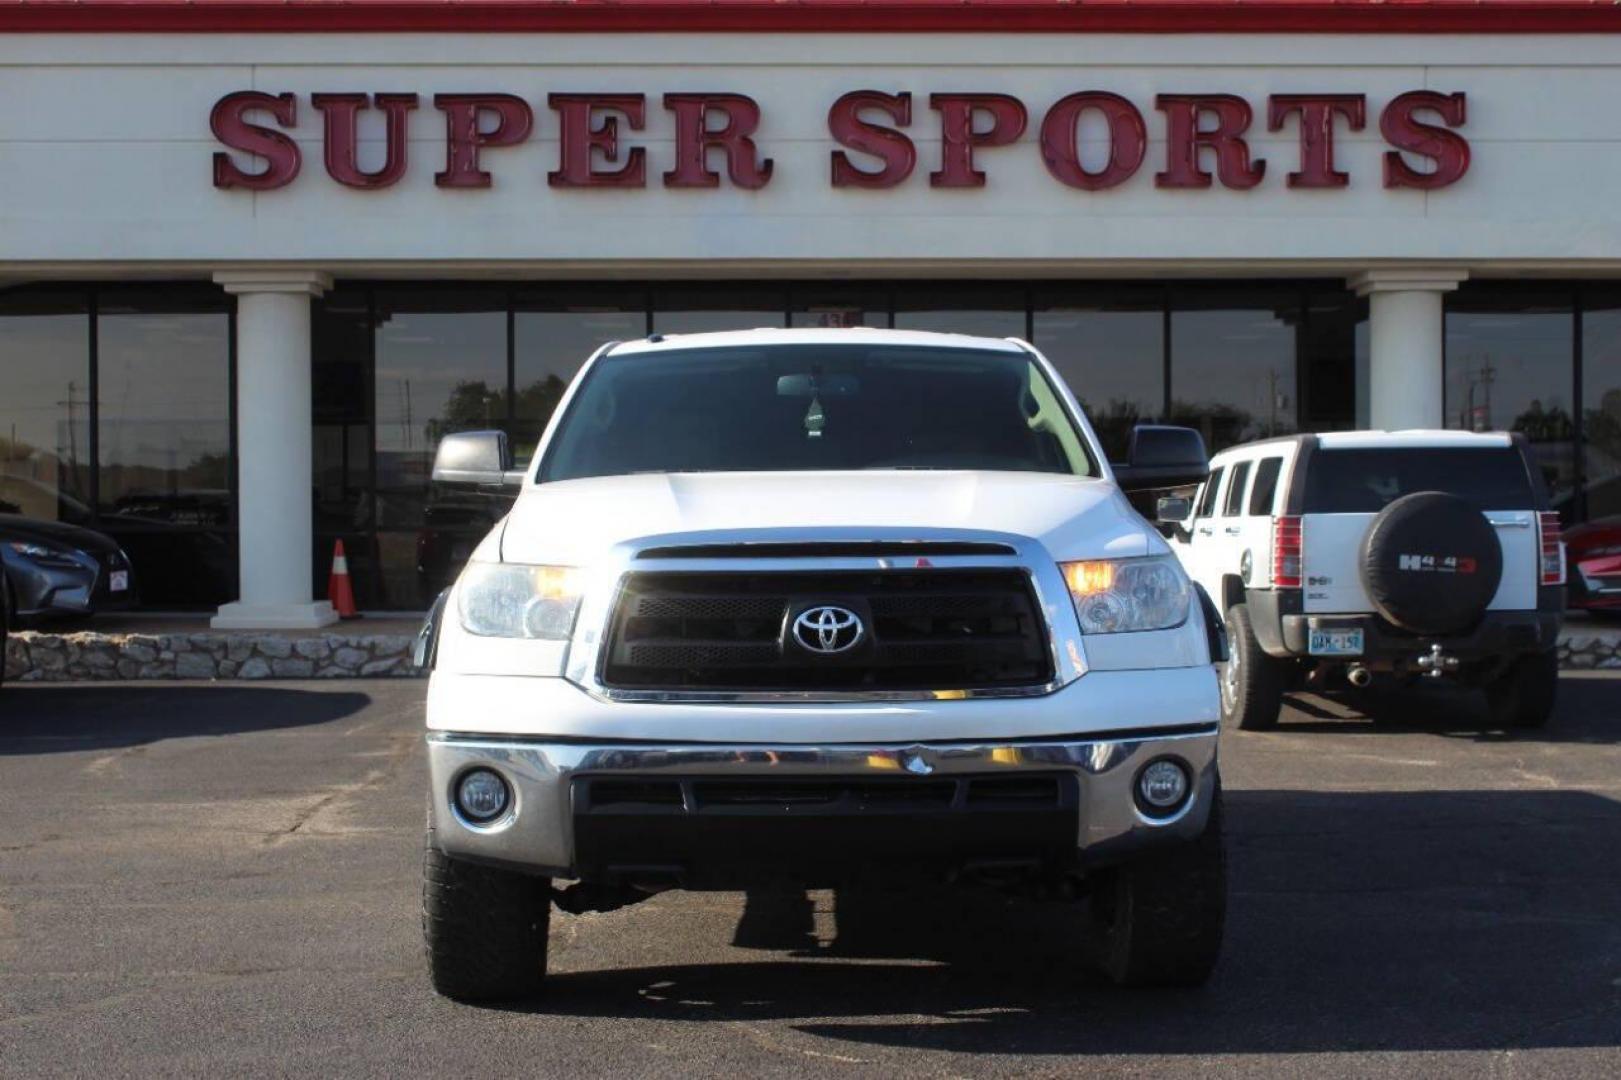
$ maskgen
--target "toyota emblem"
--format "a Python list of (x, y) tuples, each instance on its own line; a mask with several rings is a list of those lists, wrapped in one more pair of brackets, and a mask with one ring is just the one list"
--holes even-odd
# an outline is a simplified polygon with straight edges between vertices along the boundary
[(828, 655), (846, 652), (860, 642), (864, 635), (864, 626), (858, 615), (846, 608), (825, 605), (807, 609), (798, 615), (792, 626), (793, 637), (802, 647), (812, 652)]

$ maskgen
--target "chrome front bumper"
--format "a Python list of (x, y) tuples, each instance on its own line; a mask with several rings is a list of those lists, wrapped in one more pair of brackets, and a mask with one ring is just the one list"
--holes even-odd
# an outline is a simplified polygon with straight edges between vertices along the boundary
[[(1217, 729), (1203, 726), (1188, 730), (1113, 734), (1098, 737), (939, 744), (743, 745), (568, 742), (434, 733), (428, 737), (432, 815), (438, 847), (451, 856), (517, 867), (555, 877), (573, 878), (576, 874), (574, 779), (616, 777), (742, 780), (888, 779), (908, 776), (951, 777), (1073, 774), (1078, 791), (1074, 838), (1077, 865), (1113, 862), (1145, 846), (1197, 836), (1205, 826), (1217, 781)], [(1140, 812), (1133, 794), (1140, 768), (1164, 756), (1184, 762), (1196, 780), (1191, 798), (1169, 818), (1155, 819)], [(514, 798), (505, 817), (483, 827), (469, 822), (454, 808), (452, 792), (462, 773), (475, 766), (493, 769), (506, 779)]]

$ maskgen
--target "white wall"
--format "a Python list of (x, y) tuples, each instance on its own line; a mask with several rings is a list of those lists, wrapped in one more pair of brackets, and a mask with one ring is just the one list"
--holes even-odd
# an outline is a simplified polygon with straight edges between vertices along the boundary
[[(526, 264), (539, 271), (700, 262), (717, 273), (741, 260), (793, 270), (895, 271), (897, 263), (981, 271), (1141, 270), (1151, 264), (1348, 269), (1387, 260), (1462, 261), (1475, 273), (1531, 267), (1599, 272), (1621, 268), (1621, 108), (1621, 50), (1610, 36), (1494, 36), (573, 35), (14, 35), (0, 46), (0, 273), (160, 261), (175, 266), (288, 260), (340, 271), (461, 263), (460, 270)], [(681, 89), (751, 94), (765, 112), (759, 141), (777, 169), (765, 190), (666, 191), (657, 179), (670, 162), (670, 124), (657, 96)], [(1240, 93), (1257, 111), (1251, 150), (1268, 161), (1266, 181), (1254, 191), (1160, 191), (1152, 182), (1165, 157), (1155, 92)], [(1098, 194), (1065, 189), (1044, 170), (1037, 145), (1040, 115), (1063, 94), (1106, 88), (1129, 97), (1146, 116), (1153, 144), (1142, 170), (1123, 187)], [(633, 191), (555, 191), (544, 178), (556, 165), (557, 116), (543, 105), (547, 91), (645, 91), (650, 130), (630, 137), (649, 148), (649, 188)], [(326, 176), (312, 91), (416, 91), (423, 101), (411, 120), (411, 171), (397, 187), (375, 193), (347, 190)], [(209, 109), (220, 96), (238, 89), (297, 92), (304, 171), (289, 188), (258, 194), (212, 188)], [(1468, 92), (1473, 168), (1459, 184), (1434, 193), (1382, 188), (1378, 112), (1396, 93), (1417, 88)], [(881, 192), (830, 187), (826, 109), (841, 93), (858, 88), (913, 92), (920, 166), (904, 186)], [(937, 116), (926, 106), (929, 91), (1012, 92), (1031, 109), (1031, 128), (1017, 146), (981, 152), (990, 183), (982, 190), (931, 191), (926, 173), (937, 164)], [(506, 91), (530, 100), (538, 126), (525, 147), (486, 152), (496, 185), (488, 191), (439, 191), (432, 174), (444, 164), (444, 123), (430, 96), (441, 91)], [(1353, 174), (1348, 190), (1288, 191), (1283, 177), (1298, 160), (1295, 130), (1265, 134), (1265, 95), (1312, 90), (1367, 93), (1368, 129), (1337, 134), (1339, 167)]]

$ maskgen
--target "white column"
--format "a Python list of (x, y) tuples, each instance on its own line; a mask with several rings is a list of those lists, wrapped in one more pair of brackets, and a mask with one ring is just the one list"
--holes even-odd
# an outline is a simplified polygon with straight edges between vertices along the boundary
[(1358, 294), (1369, 299), (1370, 428), (1389, 430), (1444, 427), (1444, 327), (1443, 298), (1467, 277), (1466, 270), (1417, 268), (1372, 270), (1356, 275), (1349, 282)]
[(211, 623), (216, 629), (288, 629), (321, 627), (337, 621), (331, 603), (312, 599), (312, 413), (311, 300), (331, 286), (328, 276), (315, 271), (279, 270), (274, 271), (224, 271), (214, 274), (214, 281), (237, 296), (237, 412), (239, 463), (239, 600), (221, 607)]

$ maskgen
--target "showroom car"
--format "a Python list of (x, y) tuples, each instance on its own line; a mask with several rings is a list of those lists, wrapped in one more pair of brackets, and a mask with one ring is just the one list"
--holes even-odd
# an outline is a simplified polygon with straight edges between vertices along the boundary
[(0, 513), (0, 545), (4, 550), (4, 572), (7, 604), (13, 626), (58, 617), (87, 616), (98, 612), (128, 608), (135, 603), (136, 593), (129, 558), (114, 540), (91, 529)]

